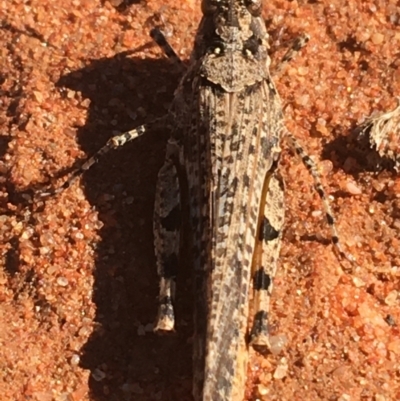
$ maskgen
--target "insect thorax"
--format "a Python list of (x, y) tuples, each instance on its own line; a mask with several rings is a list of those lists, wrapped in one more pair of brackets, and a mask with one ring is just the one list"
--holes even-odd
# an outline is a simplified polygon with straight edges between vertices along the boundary
[(265, 79), (269, 75), (268, 68), (270, 61), (267, 51), (268, 47), (268, 35), (266, 31), (264, 22), (260, 16), (261, 10), (261, 2), (229, 1), (225, 0), (217, 1), (204, 0), (202, 5), (203, 17), (199, 27), (192, 56), (192, 63), (200, 62), (200, 75), (212, 83), (219, 85), (227, 92), (237, 92)]

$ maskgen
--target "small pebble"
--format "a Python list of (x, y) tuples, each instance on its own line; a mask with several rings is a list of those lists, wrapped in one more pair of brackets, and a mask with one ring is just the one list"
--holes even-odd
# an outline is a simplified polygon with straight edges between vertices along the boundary
[(273, 355), (279, 355), (282, 351), (286, 345), (288, 341), (288, 339), (286, 335), (278, 335), (274, 336), (270, 336), (269, 340), (270, 342), (270, 350)]
[(288, 370), (288, 365), (287, 358), (283, 357), (279, 362), (277, 367), (274, 373), (273, 377), (278, 380), (283, 378), (286, 377)]
[(67, 279), (68, 278), (62, 277), (64, 276), (59, 276), (56, 280), (56, 281), (59, 286), (66, 287), (69, 283)]
[(379, 45), (383, 43), (384, 39), (384, 35), (380, 33), (375, 33), (371, 36), (371, 40), (374, 45)]
[(73, 354), (70, 360), (71, 365), (76, 366), (79, 364), (80, 360), (80, 359), (79, 355), (75, 354)]
[(257, 387), (257, 391), (260, 396), (264, 396), (268, 394), (269, 392), (269, 388), (264, 385), (260, 384)]
[(93, 377), (95, 381), (99, 382), (103, 380), (106, 376), (106, 373), (101, 370), (97, 368), (92, 372), (92, 377)]
[(321, 216), (322, 215), (322, 211), (320, 210), (314, 210), (316, 211), (312, 211), (312, 214), (311, 212), (312, 217), (317, 218)]
[(362, 190), (357, 185), (354, 181), (347, 181), (346, 186), (347, 191), (351, 194), (354, 195), (358, 195), (362, 194)]
[(361, 279), (357, 277), (353, 277), (353, 281), (354, 285), (358, 288), (365, 286), (365, 282)]
[(398, 291), (394, 290), (393, 290), (388, 293), (388, 294), (385, 298), (385, 303), (389, 306), (395, 306), (397, 302), (398, 296)]

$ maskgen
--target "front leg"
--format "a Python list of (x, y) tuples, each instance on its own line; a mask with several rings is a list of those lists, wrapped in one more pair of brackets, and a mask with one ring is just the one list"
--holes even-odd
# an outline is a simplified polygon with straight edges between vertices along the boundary
[(172, 60), (179, 68), (182, 72), (186, 72), (186, 67), (180, 58), (169, 43), (168, 42), (165, 36), (161, 30), (157, 28), (155, 28), (150, 31), (150, 36), (162, 50), (168, 58)]
[(175, 323), (175, 316), (173, 304), (175, 295), (176, 278), (179, 260), (179, 250), (181, 218), (181, 210), (180, 189), (177, 165), (179, 158), (179, 145), (171, 138), (167, 145), (165, 161), (159, 172), (157, 181), (153, 228), (157, 269), (160, 280), (159, 305), (157, 320), (154, 331), (173, 331)]

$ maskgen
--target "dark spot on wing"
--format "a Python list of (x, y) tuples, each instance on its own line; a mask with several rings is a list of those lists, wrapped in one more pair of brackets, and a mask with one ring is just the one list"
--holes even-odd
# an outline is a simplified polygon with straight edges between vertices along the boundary
[(176, 205), (168, 214), (167, 216), (160, 219), (160, 222), (163, 228), (167, 231), (174, 231), (179, 229), (181, 222), (181, 214), (179, 205)]
[(271, 277), (266, 273), (262, 267), (255, 272), (255, 273), (253, 277), (253, 285), (254, 289), (258, 291), (263, 290), (268, 290), (271, 284)]
[(261, 223), (259, 235), (259, 240), (263, 240), (267, 242), (276, 239), (279, 235), (279, 231), (274, 228), (266, 216), (264, 216), (262, 223)]

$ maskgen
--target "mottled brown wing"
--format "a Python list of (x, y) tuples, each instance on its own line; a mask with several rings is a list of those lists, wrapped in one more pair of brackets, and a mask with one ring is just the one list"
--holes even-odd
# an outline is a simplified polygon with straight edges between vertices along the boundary
[[(272, 82), (267, 79), (239, 92), (227, 93), (218, 86), (207, 83), (199, 86), (198, 96), (197, 133), (190, 134), (187, 139), (186, 148), (192, 223), (195, 233), (195, 268), (197, 279), (197, 314), (201, 322), (198, 326), (198, 330), (205, 332), (205, 340), (196, 334), (195, 355), (195, 369), (199, 368), (195, 375), (201, 379), (203, 366), (205, 379), (202, 400), (243, 400), (243, 395), (247, 362), (247, 352), (246, 337), (248, 321), (248, 304), (251, 274), (251, 263), (254, 250), (263, 183), (274, 159), (278, 158), (280, 133), (283, 126), (280, 102)], [(205, 331), (204, 313), (207, 317), (207, 327)]]

